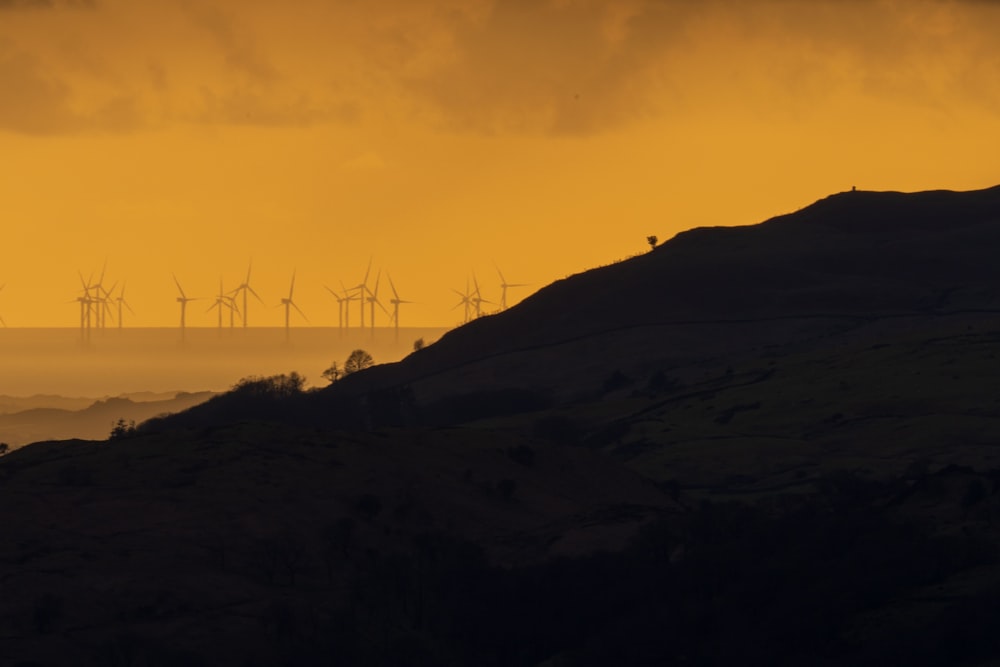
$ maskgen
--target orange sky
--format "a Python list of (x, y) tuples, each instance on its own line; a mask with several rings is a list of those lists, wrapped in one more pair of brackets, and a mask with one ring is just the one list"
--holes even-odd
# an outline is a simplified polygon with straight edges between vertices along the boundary
[[(253, 325), (281, 326), (280, 300), (297, 270), (296, 300), (315, 326), (336, 324), (337, 306), (321, 286), (359, 283), (369, 260), (391, 274), (403, 297), (418, 302), (402, 312), (404, 326), (451, 325), (461, 318), (453, 292), (475, 271), (485, 299), (499, 299), (495, 261), (511, 281), (541, 286), (555, 279), (645, 250), (648, 233), (665, 239), (690, 226), (755, 223), (851, 186), (877, 190), (972, 189), (1000, 184), (1000, 1), (632, 0), (401, 0), (371, 3), (354, 0), (0, 0), (0, 285), (0, 314), (10, 326), (76, 326), (79, 271), (90, 275), (107, 260), (108, 282), (127, 280), (134, 326), (172, 326), (179, 320), (172, 271), (192, 297), (214, 294), (220, 276), (233, 288), (254, 259), (254, 286), (268, 304), (250, 312)], [(189, 309), (189, 325), (210, 326), (215, 320), (201, 301)]]

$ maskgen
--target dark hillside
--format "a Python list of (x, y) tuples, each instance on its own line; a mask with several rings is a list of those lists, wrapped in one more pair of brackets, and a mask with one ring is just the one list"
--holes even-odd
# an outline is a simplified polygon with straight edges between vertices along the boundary
[(506, 312), (480, 319), (445, 335), (438, 343), (399, 362), (376, 368), (334, 388), (339, 393), (363, 393), (377, 387), (409, 384), (418, 401), (431, 402), (443, 394), (504, 386), (532, 388), (566, 398), (574, 388), (601, 381), (618, 368), (627, 373), (657, 359), (676, 365), (773, 343), (784, 344), (865, 322), (903, 316), (928, 317), (958, 311), (1000, 309), (1000, 263), (994, 261), (995, 248), (1000, 247), (1000, 187), (963, 193), (941, 191), (911, 194), (854, 192), (833, 195), (798, 212), (752, 226), (697, 229), (681, 233), (652, 252), (553, 283)]
[(691, 230), (639, 257), (559, 281), (506, 312), (474, 321), (400, 362), (358, 372), (321, 391), (305, 391), (297, 374), (252, 379), (183, 413), (148, 422), (105, 442), (38, 442), (0, 458), (0, 660), (23, 665), (396, 665), (572, 667), (595, 665), (987, 665), (1000, 659), (995, 623), (1000, 602), (1000, 266), (991, 259), (1000, 238), (1000, 189), (966, 193), (843, 193), (756, 226)]

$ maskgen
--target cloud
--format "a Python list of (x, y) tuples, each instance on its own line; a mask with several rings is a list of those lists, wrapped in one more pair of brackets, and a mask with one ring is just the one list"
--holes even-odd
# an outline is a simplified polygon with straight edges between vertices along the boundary
[(814, 0), (683, 1), (679, 0), (497, 0), (487, 10), (451, 23), (450, 51), (437, 68), (403, 77), (403, 86), (430, 109), (445, 129), (491, 134), (509, 133), (582, 135), (608, 131), (643, 118), (737, 111), (778, 118), (808, 113), (844, 92), (925, 105), (948, 105), (970, 93), (970, 86), (991, 89), (999, 70), (1000, 49), (994, 37), (1000, 27), (999, 3), (980, 0)]
[(37, 60), (26, 54), (4, 54), (0, 51), (0, 87), (4, 92), (4, 103), (0, 105), (0, 127), (26, 134), (50, 134), (78, 130), (82, 124), (70, 106), (70, 90), (64, 82), (43, 75)]
[(202, 92), (202, 104), (198, 111), (188, 116), (186, 120), (202, 123), (275, 127), (286, 126), (308, 126), (326, 122), (349, 124), (357, 122), (361, 114), (359, 106), (355, 102), (347, 101), (320, 103), (312, 100), (307, 93), (300, 93), (291, 97), (244, 88), (220, 92), (206, 88)]
[(259, 82), (270, 83), (280, 79), (279, 72), (254, 42), (252, 31), (239, 28), (235, 23), (235, 19), (218, 5), (201, 2), (185, 1), (182, 5), (196, 23), (210, 34), (223, 54), (226, 62), (233, 69)]
[(4, 103), (0, 105), (0, 129), (30, 135), (51, 135), (87, 132), (125, 132), (137, 129), (145, 124), (135, 97), (123, 93), (114, 95), (85, 109), (78, 108), (71, 87), (62, 79), (45, 74), (40, 62), (31, 55), (21, 52), (11, 53), (0, 50), (0, 90), (4, 90)]
[(35, 10), (39, 9), (43, 10), (50, 9), (92, 9), (96, 7), (96, 0), (0, 0), (0, 11), (7, 10)]

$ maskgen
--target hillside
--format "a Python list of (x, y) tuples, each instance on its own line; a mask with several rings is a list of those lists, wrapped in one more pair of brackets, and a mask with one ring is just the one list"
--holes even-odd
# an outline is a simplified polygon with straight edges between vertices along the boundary
[(1000, 364), (1000, 268), (989, 258), (1000, 231), (1000, 188), (968, 193), (842, 193), (758, 225), (686, 231), (645, 255), (558, 281), (506, 312), (476, 320), (398, 363), (377, 366), (313, 392), (279, 380), (252, 383), (107, 442), (39, 442), (0, 458), (0, 636), (13, 664), (158, 665), (779, 665), (992, 664), (1000, 655), (993, 619), (1000, 597), (1000, 404), (994, 392)]
[(833, 195), (795, 213), (745, 227), (700, 228), (684, 232), (649, 253), (556, 282), (507, 312), (480, 319), (443, 337), (440, 342), (396, 364), (386, 365), (336, 389), (365, 392), (372, 387), (407, 384), (419, 401), (432, 401), (451, 392), (510, 386), (538, 389), (562, 400), (596, 388), (617, 369), (633, 377), (652, 367), (675, 367), (721, 355), (739, 355), (768, 344), (787, 345), (845, 331), (873, 322), (905, 318), (923, 320), (972, 311), (993, 311), (1000, 308), (1000, 265), (991, 257), (1000, 237), (1000, 187), (965, 193), (944, 192), (902, 193), (850, 192)]

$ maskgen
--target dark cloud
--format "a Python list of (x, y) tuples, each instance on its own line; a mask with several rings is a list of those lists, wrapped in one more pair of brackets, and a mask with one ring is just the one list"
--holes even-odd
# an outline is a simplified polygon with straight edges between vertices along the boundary
[(859, 0), (706, 0), (695, 2), (676, 0), (561, 0), (557, 2), (497, 0), (486, 13), (453, 22), (453, 56), (437, 69), (405, 78), (407, 89), (428, 104), (449, 128), (484, 133), (510, 132), (584, 134), (604, 131), (649, 115), (691, 114), (728, 108), (778, 116), (820, 106), (847, 89), (923, 104), (938, 104), (942, 85), (957, 93), (969, 78), (990, 86), (999, 70), (982, 64), (994, 62), (1000, 50), (994, 42), (1000, 23), (994, 10), (1000, 3), (981, 0), (917, 0), (878, 2)]
[(64, 81), (44, 74), (39, 62), (30, 55), (22, 53), (5, 53), (0, 50), (0, 90), (4, 91), (3, 104), (0, 104), (0, 130), (32, 135), (53, 135), (86, 132), (121, 132), (133, 130), (144, 125), (134, 98), (120, 93), (86, 114), (74, 108), (71, 89)]
[(279, 72), (257, 46), (253, 38), (253, 33), (247, 29), (240, 29), (234, 17), (222, 11), (220, 7), (201, 2), (191, 2), (186, 0), (183, 4), (194, 22), (211, 35), (222, 53), (227, 65), (257, 82), (272, 83), (280, 79)]
[(0, 0), (0, 11), (7, 10), (40, 10), (65, 8), (72, 9), (92, 9), (96, 7), (96, 0)]
[(0, 52), (0, 87), (4, 92), (4, 102), (0, 106), (0, 128), (28, 134), (48, 134), (77, 131), (81, 122), (70, 109), (70, 89), (61, 81), (44, 76), (37, 61), (27, 54), (6, 55)]
[(189, 119), (194, 122), (233, 125), (248, 125), (272, 127), (291, 126), (309, 126), (327, 122), (355, 124), (361, 117), (360, 107), (353, 101), (343, 101), (332, 103), (318, 103), (304, 93), (290, 100), (285, 100), (264, 92), (242, 89), (237, 89), (223, 93), (207, 90), (202, 92), (203, 101), (202, 110)]

